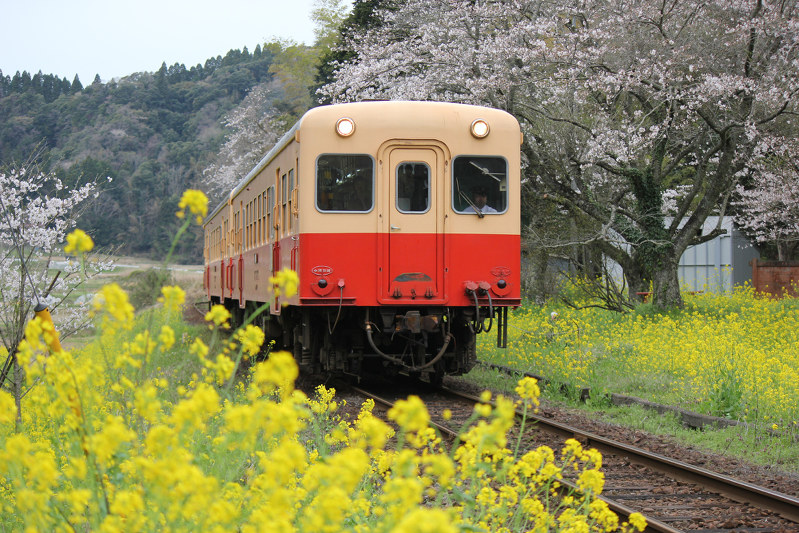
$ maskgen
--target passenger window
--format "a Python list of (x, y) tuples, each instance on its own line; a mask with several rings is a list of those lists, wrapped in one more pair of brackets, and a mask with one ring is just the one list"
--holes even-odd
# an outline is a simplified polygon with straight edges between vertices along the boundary
[(408, 162), (397, 165), (396, 186), (396, 194), (397, 208), (400, 212), (411, 213), (419, 213), (426, 212), (430, 206), (430, 170), (427, 164), (420, 162)]
[(270, 186), (267, 191), (267, 217), (269, 236), (269, 241), (274, 242), (276, 235), (275, 206), (275, 190), (274, 186)]
[(508, 205), (508, 169), (507, 162), (503, 157), (483, 156), (459, 156), (454, 159), (453, 166), (453, 209), (459, 213), (495, 214), (505, 212)]
[(326, 154), (318, 157), (317, 164), (316, 202), (318, 210), (326, 212), (367, 212), (373, 209), (374, 201), (374, 166), (372, 158), (367, 155), (350, 155)]
[(281, 224), (283, 235), (287, 235), (289, 232), (289, 228), (287, 224), (287, 203), (288, 199), (287, 182), (287, 174), (283, 174), (280, 186), (281, 200), (282, 209), (281, 207), (282, 224)]

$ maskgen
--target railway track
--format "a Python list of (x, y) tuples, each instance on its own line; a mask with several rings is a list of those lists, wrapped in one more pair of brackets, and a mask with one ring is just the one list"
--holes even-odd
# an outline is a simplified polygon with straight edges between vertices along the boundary
[[(660, 532), (701, 531), (705, 533), (740, 532), (799, 532), (799, 498), (784, 494), (695, 466), (528, 413), (522, 444), (528, 450), (544, 445), (559, 451), (567, 437), (577, 439), (585, 447), (595, 448), (602, 453), (605, 482), (602, 497), (623, 521), (634, 511), (645, 516), (649, 525), (647, 530)], [(445, 436), (454, 437), (471, 415), (479, 398), (450, 389), (420, 390), (417, 386), (374, 387), (380, 391), (353, 386), (354, 393), (371, 398), (387, 410), (395, 402), (412, 394), (420, 396), (427, 406), (431, 416), (431, 423)], [(445, 408), (452, 414), (448, 421), (443, 418)]]

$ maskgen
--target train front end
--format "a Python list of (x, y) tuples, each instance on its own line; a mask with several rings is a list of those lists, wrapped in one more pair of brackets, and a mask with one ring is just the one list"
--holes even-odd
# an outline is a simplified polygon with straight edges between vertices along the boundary
[(476, 364), (476, 334), (494, 332), (501, 347), (506, 343), (508, 308), (520, 304), (520, 130), (516, 119), (503, 111), (475, 106), (426, 102), (367, 102), (317, 108), (306, 114), (299, 126), (300, 162), (299, 230), (297, 240), (300, 287), (296, 308), (295, 356), (302, 365), (357, 374), (372, 370), (428, 375), (431, 381), (467, 372)]

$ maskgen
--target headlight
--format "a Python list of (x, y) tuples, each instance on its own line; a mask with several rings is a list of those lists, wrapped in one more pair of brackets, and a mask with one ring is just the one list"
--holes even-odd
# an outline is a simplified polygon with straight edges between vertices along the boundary
[(343, 137), (347, 137), (353, 135), (355, 128), (354, 120), (345, 117), (340, 119), (336, 123), (336, 130), (339, 135)]
[(485, 120), (481, 119), (477, 119), (472, 122), (470, 130), (472, 135), (477, 138), (482, 138), (486, 137), (489, 133), (489, 125)]

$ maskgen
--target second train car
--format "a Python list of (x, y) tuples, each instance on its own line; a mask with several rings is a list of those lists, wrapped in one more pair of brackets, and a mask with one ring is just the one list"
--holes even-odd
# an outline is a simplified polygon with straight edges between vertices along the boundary
[[(439, 382), (446, 375), (466, 374), (476, 363), (476, 335), (495, 328), (499, 347), (507, 343), (507, 309), (520, 304), (520, 127), (510, 114), (494, 109), (453, 103), (384, 101), (324, 106), (309, 110), (205, 220), (205, 288), (211, 302), (226, 305), (237, 322), (268, 301), (271, 309), (255, 320), (278, 347), (292, 351), (302, 370), (362, 375), (370, 371), (405, 372)], [(269, 279), (286, 267), (299, 276), (298, 293), (290, 298), (277, 294)]]

